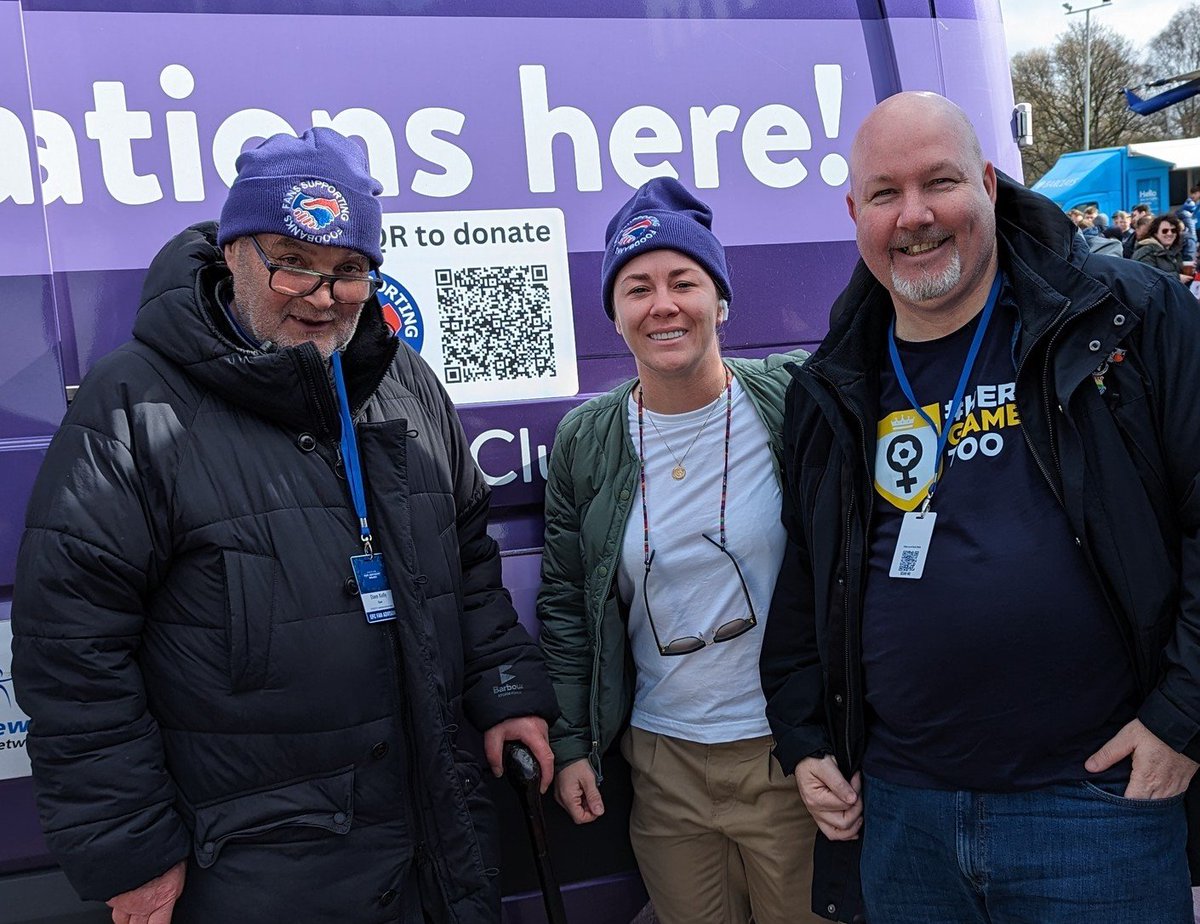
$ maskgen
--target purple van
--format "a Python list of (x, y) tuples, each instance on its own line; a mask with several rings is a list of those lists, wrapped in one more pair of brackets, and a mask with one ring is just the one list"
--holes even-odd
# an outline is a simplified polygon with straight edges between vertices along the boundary
[[(731, 355), (756, 355), (820, 341), (830, 306), (857, 257), (845, 204), (848, 147), (856, 125), (877, 101), (901, 89), (934, 89), (959, 103), (975, 121), (987, 156), (1019, 177), (1008, 63), (998, 0), (432, 0), (403, 4), (372, 0), (0, 0), (0, 296), (5, 330), (0, 340), (0, 924), (107, 921), (106, 908), (79, 902), (48, 854), (38, 824), (24, 743), (27, 722), (11, 684), (9, 615), (15, 558), (31, 483), (74, 389), (98, 358), (128, 338), (146, 267), (158, 248), (183, 227), (218, 215), (240, 150), (265, 136), (326, 124), (361, 140), (384, 191), (384, 308), (391, 324), (437, 371), (458, 405), (478, 463), (494, 488), (492, 531), (503, 549), (505, 579), (526, 624), (535, 631), (545, 469), (556, 426), (567, 408), (630, 377), (634, 364), (600, 304), (599, 276), (605, 223), (634, 187), (657, 175), (676, 175), (712, 206), (739, 296), (723, 349)], [(606, 760), (606, 818), (579, 830), (548, 800), (549, 835), (572, 922), (625, 924), (646, 902), (624, 828), (629, 775), (615, 754)], [(503, 884), (508, 924), (545, 921), (519, 809), (511, 791), (494, 790), (508, 834)]]

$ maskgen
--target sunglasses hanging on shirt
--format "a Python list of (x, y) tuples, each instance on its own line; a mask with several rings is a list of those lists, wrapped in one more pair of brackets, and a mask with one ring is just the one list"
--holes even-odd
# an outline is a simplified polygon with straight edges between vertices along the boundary
[[(733, 564), (744, 596), (748, 615), (729, 620), (717, 627), (712, 635), (711, 645), (736, 639), (758, 625), (752, 599), (739, 564), (727, 547), (726, 536), (726, 506), (728, 489), (729, 457), (732, 411), (732, 375), (725, 369), (725, 416), (724, 457), (719, 520), (719, 542), (707, 534), (701, 534), (704, 539), (719, 549)], [(649, 603), (648, 584), (655, 553), (650, 547), (647, 497), (647, 482), (644, 443), (644, 409), (642, 391), (638, 386), (638, 428), (641, 498), (643, 518), (644, 571), (642, 585), (642, 595), (648, 621), (661, 656), (667, 657), (690, 654), (707, 646), (710, 642), (698, 635), (682, 636), (663, 644), (655, 626)], [(682, 460), (676, 458), (676, 469), (671, 473), (677, 480), (682, 477), (673, 473), (682, 468)], [(701, 432), (712, 416), (711, 412), (701, 426)], [(694, 437), (688, 452), (695, 443)]]

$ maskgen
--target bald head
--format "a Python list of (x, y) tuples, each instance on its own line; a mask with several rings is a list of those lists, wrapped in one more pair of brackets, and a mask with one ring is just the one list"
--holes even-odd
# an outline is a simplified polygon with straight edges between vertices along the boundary
[(944, 97), (924, 92), (907, 92), (886, 99), (867, 116), (856, 134), (851, 150), (848, 209), (856, 225), (856, 238), (864, 263), (891, 293), (897, 320), (897, 334), (911, 339), (924, 339), (951, 331), (974, 316), (985, 300), (996, 266), (995, 196), (996, 180), (994, 167), (984, 160), (977, 134), (963, 111)]
[(865, 162), (872, 148), (881, 144), (899, 148), (911, 148), (910, 139), (914, 128), (921, 126), (927, 131), (935, 132), (952, 141), (975, 160), (982, 170), (984, 162), (981, 146), (975, 129), (964, 111), (945, 97), (927, 91), (907, 91), (892, 96), (879, 103), (865, 118), (855, 135), (850, 154), (850, 178), (852, 195), (857, 181), (864, 176)]

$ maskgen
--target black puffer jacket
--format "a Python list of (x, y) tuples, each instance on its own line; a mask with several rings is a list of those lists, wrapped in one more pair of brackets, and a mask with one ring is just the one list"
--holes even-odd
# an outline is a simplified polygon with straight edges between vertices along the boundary
[(501, 582), (498, 548), (485, 531), (490, 492), (472, 459), (453, 407), (426, 364), (386, 334), (376, 302), (369, 304), (344, 358), (377, 547), (385, 556), (400, 618), (368, 626), (352, 584), (349, 557), (362, 551), (338, 452), (339, 425), (327, 368), (312, 344), (265, 354), (237, 348), (213, 293), (227, 275), (211, 223), (190, 228), (168, 244), (151, 265), (132, 341), (98, 363), (78, 393), (38, 476), (20, 552), (12, 612), (15, 678), (22, 706), (32, 718), (29, 747), (47, 841), (81, 896), (102, 900), (143, 883), (187, 857), (187, 882), (174, 922), (396, 922), (410, 849), (428, 916), (436, 922), (495, 922), (500, 917), (494, 851), (479, 767), (455, 742), (463, 716), (481, 730), (513, 716), (557, 713), (538, 649), (520, 626)]
[[(1149, 729), (1176, 750), (1200, 761), (1200, 516), (1200, 417), (1194, 396), (1200, 379), (1200, 315), (1185, 287), (1137, 263), (1089, 254), (1086, 244), (1055, 204), (1001, 176), (996, 207), (1000, 260), (1020, 314), (1015, 334), (1016, 399), (1029, 448), (1071, 524), (1130, 652), (1130, 666), (1144, 700), (1138, 716)], [(785, 520), (790, 538), (765, 633), (761, 676), (778, 759), (789, 772), (807, 755), (833, 753), (847, 779), (861, 767), (866, 734), (860, 628), (874, 492), (872, 465), (880, 362), (886, 362), (886, 329), (893, 310), (888, 294), (861, 262), (834, 308), (833, 328), (813, 357), (795, 371), (784, 410)], [(857, 872), (859, 841), (832, 843), (818, 834), (813, 909), (840, 921), (853, 921), (859, 908)], [(1091, 375), (1117, 346), (1127, 350), (1123, 361), (1107, 370), (1103, 395)]]

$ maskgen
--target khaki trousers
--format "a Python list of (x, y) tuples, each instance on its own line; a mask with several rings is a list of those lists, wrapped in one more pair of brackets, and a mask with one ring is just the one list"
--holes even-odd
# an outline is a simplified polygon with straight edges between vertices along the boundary
[(709, 746), (630, 728), (621, 741), (622, 752), (631, 767), (634, 793), (629, 833), (641, 872), (660, 924), (775, 924), (823, 921), (811, 912), (812, 855), (816, 826), (803, 804), (793, 778), (785, 775), (771, 752), (770, 736)]

